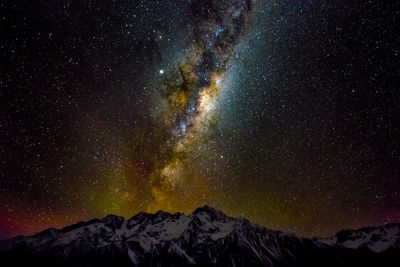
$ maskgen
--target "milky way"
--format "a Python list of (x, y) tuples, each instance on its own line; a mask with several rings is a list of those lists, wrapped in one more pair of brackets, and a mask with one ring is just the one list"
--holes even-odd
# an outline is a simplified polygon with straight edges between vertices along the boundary
[(400, 221), (400, 139), (399, 40), (396, 26), (400, 18), (393, 4), (382, 1), (365, 1), (229, 0), (180, 0), (150, 1), (146, 0), (30, 1), (28, 5), (13, 0), (0, 4), (8, 11), (2, 18), (2, 30), (0, 70), (0, 237), (33, 233), (47, 227), (61, 227), (80, 221), (115, 213), (129, 218), (140, 211), (155, 212), (159, 210), (189, 213), (206, 203), (234, 217), (243, 217), (270, 228), (293, 232), (306, 236), (329, 235), (341, 229)]
[[(229, 0), (225, 1), (194, 1), (191, 7), (194, 19), (194, 29), (193, 44), (179, 66), (173, 69), (164, 81), (165, 103), (161, 109), (158, 120), (165, 124), (163, 128), (171, 129), (171, 142), (172, 150), (169, 158), (161, 169), (157, 169), (152, 175), (154, 204), (150, 205), (149, 210), (152, 211), (163, 208), (171, 209), (175, 206), (172, 202), (175, 197), (171, 193), (176, 194), (175, 188), (182, 184), (186, 184), (191, 182), (190, 174), (184, 170), (188, 154), (198, 153), (196, 145), (202, 142), (204, 136), (215, 121), (215, 113), (219, 98), (220, 91), (223, 86), (229, 61), (235, 47), (242, 37), (247, 26), (251, 9), (251, 1)], [(186, 187), (186, 191), (191, 190)]]

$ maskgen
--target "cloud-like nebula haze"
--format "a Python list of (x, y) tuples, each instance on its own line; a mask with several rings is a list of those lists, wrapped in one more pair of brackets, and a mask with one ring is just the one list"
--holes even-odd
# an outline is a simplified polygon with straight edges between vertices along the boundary
[(400, 221), (400, 139), (399, 42), (395, 27), (400, 13), (393, 14), (391, 5), (376, 1), (344, 1), (207, 0), (147, 1), (143, 0), (87, 1), (37, 1), (1, 4), (8, 12), (3, 18), (1, 49), (0, 162), (0, 238), (34, 233), (47, 227), (61, 227), (78, 221), (114, 214), (130, 217), (141, 211), (154, 212), (160, 210), (189, 213), (198, 207), (207, 204), (236, 217), (243, 217), (270, 228), (293, 232), (306, 236), (326, 236), (342, 229)]

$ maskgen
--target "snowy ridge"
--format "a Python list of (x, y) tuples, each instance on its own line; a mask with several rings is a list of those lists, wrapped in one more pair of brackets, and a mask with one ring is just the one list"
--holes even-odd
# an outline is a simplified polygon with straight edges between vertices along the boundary
[[(59, 264), (66, 266), (84, 266), (88, 265), (105, 266), (188, 266), (194, 265), (209, 266), (247, 266), (251, 264), (257, 266), (325, 266), (327, 259), (331, 266), (347, 266), (342, 262), (353, 262), (352, 252), (363, 246), (375, 252), (383, 252), (393, 248), (399, 255), (399, 225), (395, 224), (352, 231), (341, 231), (333, 237), (325, 239), (309, 239), (290, 234), (270, 230), (243, 219), (232, 218), (208, 206), (204, 206), (195, 210), (192, 214), (186, 216), (182, 213), (173, 214), (161, 211), (151, 214), (142, 212), (127, 220), (120, 216), (110, 215), (103, 218), (78, 223), (59, 230), (51, 228), (31, 236), (21, 236), (0, 242), (0, 256), (13, 260), (39, 261), (42, 266), (44, 261), (48, 266)], [(382, 261), (374, 256), (372, 260)]]
[(370, 227), (362, 228), (358, 230), (343, 230), (339, 232), (335, 235), (331, 237), (324, 239), (319, 240), (326, 244), (334, 246), (338, 246), (355, 249), (365, 247), (375, 252), (379, 253), (385, 251), (390, 248), (395, 248), (400, 249), (400, 224), (388, 224), (383, 226), (377, 227)]

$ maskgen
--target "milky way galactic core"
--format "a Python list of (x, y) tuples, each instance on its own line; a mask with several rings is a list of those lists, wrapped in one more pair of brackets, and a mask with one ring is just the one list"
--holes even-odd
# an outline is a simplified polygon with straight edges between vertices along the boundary
[(129, 217), (141, 211), (154, 212), (160, 210), (189, 213), (206, 203), (235, 217), (244, 217), (269, 228), (294, 232), (303, 236), (332, 235), (336, 230), (400, 221), (400, 145), (399, 39), (395, 27), (399, 19), (394, 6), (380, 1), (325, 1), (223, 0), (159, 1), (127, 0), (95, 1), (34, 1), (27, 5), (8, 2), (3, 20), (1, 49), (0, 162), (0, 239), (19, 234), (31, 234), (47, 227), (62, 227), (78, 221), (113, 214)]

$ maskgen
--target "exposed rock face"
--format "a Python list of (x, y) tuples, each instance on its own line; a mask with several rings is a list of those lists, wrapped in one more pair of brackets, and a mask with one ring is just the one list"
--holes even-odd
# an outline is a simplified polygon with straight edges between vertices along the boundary
[(114, 215), (75, 224), (59, 230), (51, 228), (31, 236), (21, 236), (0, 242), (0, 258), (15, 265), (66, 266), (188, 266), (194, 265), (205, 266), (362, 266), (398, 266), (400, 259), (400, 224), (392, 224), (384, 226), (342, 231), (328, 239), (309, 239), (277, 231), (273, 231), (251, 223), (245, 219), (237, 219), (226, 216), (225, 214), (210, 207), (205, 206), (195, 210), (192, 214), (187, 216), (182, 213), (171, 214), (167, 212), (160, 211), (155, 214), (140, 213), (128, 220)]

